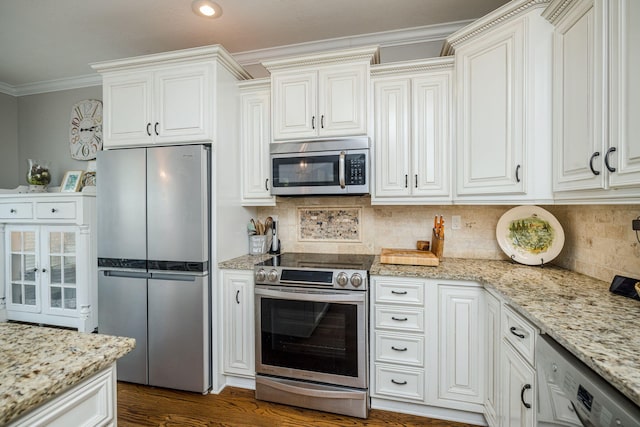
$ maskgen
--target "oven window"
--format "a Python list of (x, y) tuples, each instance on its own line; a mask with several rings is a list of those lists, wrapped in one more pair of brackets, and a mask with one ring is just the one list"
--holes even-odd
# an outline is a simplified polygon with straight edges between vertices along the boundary
[(282, 158), (273, 158), (273, 186), (278, 187), (322, 186), (334, 186), (339, 185), (339, 156), (333, 155), (329, 156), (294, 157)]
[(267, 365), (353, 377), (358, 377), (357, 304), (338, 304), (261, 298), (261, 321), (262, 363)]

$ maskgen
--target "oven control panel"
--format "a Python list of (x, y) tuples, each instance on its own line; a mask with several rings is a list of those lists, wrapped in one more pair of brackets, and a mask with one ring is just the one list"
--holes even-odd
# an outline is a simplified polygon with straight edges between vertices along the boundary
[(368, 275), (367, 271), (355, 270), (311, 270), (291, 268), (287, 268), (276, 266), (263, 266), (254, 268), (255, 284), (260, 285), (302, 286), (322, 288), (329, 288), (353, 290), (367, 290), (368, 286)]

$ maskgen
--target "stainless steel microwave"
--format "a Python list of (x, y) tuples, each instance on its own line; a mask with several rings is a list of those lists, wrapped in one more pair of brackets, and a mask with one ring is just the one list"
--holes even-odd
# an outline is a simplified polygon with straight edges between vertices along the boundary
[(351, 138), (313, 141), (303, 141), (276, 143), (270, 144), (271, 176), (271, 194), (285, 196), (318, 195), (360, 195), (369, 193), (370, 185), (370, 170), (369, 137), (355, 137)]

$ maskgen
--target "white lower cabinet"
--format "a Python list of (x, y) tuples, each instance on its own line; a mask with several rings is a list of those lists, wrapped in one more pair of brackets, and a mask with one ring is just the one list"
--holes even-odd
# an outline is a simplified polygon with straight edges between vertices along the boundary
[(484, 317), (485, 343), (486, 348), (484, 368), (485, 376), (485, 385), (484, 414), (488, 424), (491, 427), (497, 427), (499, 424), (498, 414), (500, 409), (499, 406), (501, 394), (501, 388), (499, 381), (501, 346), (501, 304), (498, 298), (497, 298), (489, 292), (485, 292), (485, 313)]
[(484, 323), (479, 321), (484, 311), (484, 288), (475, 282), (444, 281), (411, 278), (371, 276), (371, 375), (370, 390), (372, 408), (411, 413), (443, 419), (452, 419), (473, 423), (483, 423), (484, 379)]
[(501, 345), (499, 381), (502, 393), (498, 416), (501, 426), (518, 427), (532, 427), (536, 425), (537, 400), (537, 392), (535, 362), (535, 343), (538, 333), (537, 329), (508, 306), (504, 304), (502, 308), (501, 324), (502, 334)]
[(254, 357), (255, 320), (254, 299), (254, 280), (252, 271), (232, 270), (223, 270), (221, 274), (222, 280), (222, 302), (220, 307), (222, 311), (223, 351), (223, 373), (227, 375), (254, 378), (255, 374)]
[(76, 426), (117, 426), (116, 401), (116, 368), (114, 363), (113, 365), (59, 395), (45, 404), (35, 409), (11, 423), (8, 427), (20, 427), (43, 426), (55, 427)]

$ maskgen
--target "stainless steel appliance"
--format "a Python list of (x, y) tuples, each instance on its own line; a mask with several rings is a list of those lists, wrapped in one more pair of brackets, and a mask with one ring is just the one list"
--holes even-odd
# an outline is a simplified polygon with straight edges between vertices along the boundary
[(97, 165), (99, 172), (97, 195), (98, 219), (98, 255), (99, 333), (135, 337), (137, 348), (117, 362), (118, 380), (198, 392), (210, 390), (211, 328), (210, 238), (210, 147), (203, 145), (189, 145), (102, 151), (98, 154)]
[(540, 335), (536, 343), (536, 367), (538, 375), (539, 402), (538, 417), (538, 426), (566, 426), (621, 427), (640, 426), (640, 408), (555, 341), (546, 335)]
[(272, 182), (271, 195), (348, 195), (369, 194), (370, 184), (369, 137), (355, 137), (347, 139), (275, 143), (270, 144)]
[(255, 266), (256, 348), (256, 398), (276, 402), (364, 418), (368, 416), (368, 272), (374, 257), (367, 255), (341, 255), (285, 253)]

